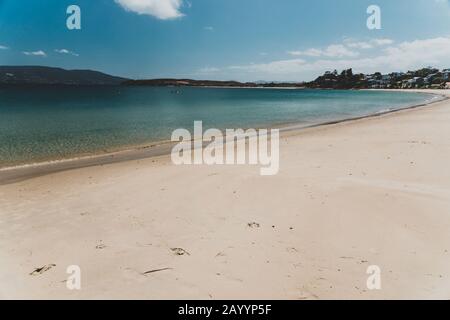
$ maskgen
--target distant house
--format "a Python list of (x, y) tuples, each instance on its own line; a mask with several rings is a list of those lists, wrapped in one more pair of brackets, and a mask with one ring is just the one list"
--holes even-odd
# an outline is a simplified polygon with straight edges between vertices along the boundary
[(408, 80), (402, 80), (399, 86), (399, 88), (405, 89), (409, 87)]
[(366, 79), (369, 87), (374, 88), (374, 86), (378, 85), (378, 81), (370, 76), (371, 77), (369, 77)]
[(414, 77), (413, 79), (415, 84), (418, 85), (420, 85), (424, 83), (424, 78), (420, 77)]
[(395, 78), (399, 78), (404, 76), (406, 74), (402, 72), (393, 72), (392, 74), (391, 72), (391, 77), (395, 79)]
[(392, 77), (389, 75), (382, 75), (382, 76), (378, 78), (381, 80), (376, 80), (377, 86), (377, 87), (382, 88), (386, 88), (390, 86), (391, 81)]
[(433, 80), (437, 75), (437, 73), (432, 73), (434, 74), (431, 74), (425, 77), (424, 79), (424, 83), (427, 84), (431, 84)]
[(420, 77), (414, 77), (414, 78), (406, 80), (405, 79), (402, 83), (402, 88), (414, 88), (422, 86), (424, 83), (424, 79)]
[[(443, 74), (443, 79), (446, 80), (450, 80), (450, 70), (448, 69), (447, 69), (443, 71), (442, 76)], [(449, 71), (446, 71), (447, 70)]]

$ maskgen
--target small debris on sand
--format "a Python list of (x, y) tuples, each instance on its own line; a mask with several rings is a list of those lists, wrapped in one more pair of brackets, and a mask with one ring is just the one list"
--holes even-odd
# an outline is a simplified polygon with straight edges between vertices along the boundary
[(227, 255), (225, 253), (221, 252), (220, 252), (214, 257), (218, 258), (216, 257), (224, 257)]
[(181, 248), (171, 248), (170, 250), (176, 255), (181, 256), (186, 255), (190, 256), (190, 253), (185, 250)]
[(159, 272), (170, 270), (172, 270), (172, 268), (162, 268), (160, 269), (155, 269), (147, 271), (143, 273), (142, 274), (142, 275), (146, 275)]
[(40, 275), (44, 273), (57, 265), (53, 264), (49, 264), (42, 267), (38, 268), (36, 268), (32, 273), (31, 271), (30, 275), (35, 276)]
[(250, 222), (252, 223), (248, 223), (248, 227), (253, 228), (260, 228), (260, 224), (255, 222)]

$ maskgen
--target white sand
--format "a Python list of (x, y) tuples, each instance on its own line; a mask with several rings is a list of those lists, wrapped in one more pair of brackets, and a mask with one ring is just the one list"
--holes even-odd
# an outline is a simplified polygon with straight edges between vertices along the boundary
[[(292, 133), (282, 139), (280, 173), (271, 177), (261, 177), (256, 166), (173, 166), (168, 156), (79, 169), (51, 174), (0, 187), (0, 298), (53, 298), (224, 299), (232, 298), (271, 299), (371, 299), (450, 298), (450, 99), (428, 107)], [(66, 288), (66, 267), (79, 264), (82, 271), (82, 289), (71, 291)], [(382, 290), (368, 291), (366, 285), (368, 265), (377, 265), (381, 268)], [(49, 264), (57, 265), (40, 275), (29, 275), (34, 269)], [(170, 248), (182, 248), (190, 254), (176, 255)], [(171, 269), (144, 275), (146, 271), (163, 268)], [(259, 227), (248, 227), (251, 222), (259, 223)]]

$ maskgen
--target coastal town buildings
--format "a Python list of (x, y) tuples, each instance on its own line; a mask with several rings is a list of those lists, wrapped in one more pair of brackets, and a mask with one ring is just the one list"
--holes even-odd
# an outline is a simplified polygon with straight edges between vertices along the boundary
[(318, 88), (351, 89), (361, 89), (365, 88), (378, 89), (394, 89), (398, 88), (405, 89), (423, 88), (438, 89), (447, 88), (450, 81), (450, 69), (444, 69), (440, 70), (432, 67), (427, 67), (415, 71), (401, 72), (394, 72), (387, 74), (382, 74), (378, 72), (371, 74), (354, 74), (352, 69), (345, 70), (339, 74), (336, 70), (332, 72), (328, 71), (324, 75), (319, 77), (314, 81), (306, 84), (307, 87)]

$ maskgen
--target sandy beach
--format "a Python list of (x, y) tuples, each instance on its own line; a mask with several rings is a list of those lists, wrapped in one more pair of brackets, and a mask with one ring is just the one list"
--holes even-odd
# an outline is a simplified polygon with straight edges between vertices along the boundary
[[(270, 299), (450, 299), (450, 99), (423, 107), (331, 125), (284, 133), (280, 142), (280, 173), (274, 176), (259, 176), (259, 166), (174, 166), (166, 155), (55, 172), (0, 185), (0, 299), (13, 299)], [(67, 266), (76, 265), (81, 269), (81, 290), (70, 290), (66, 288)], [(382, 290), (369, 290), (366, 285), (368, 266), (380, 266)], [(450, 90), (441, 90), (433, 92), (450, 96)]]

